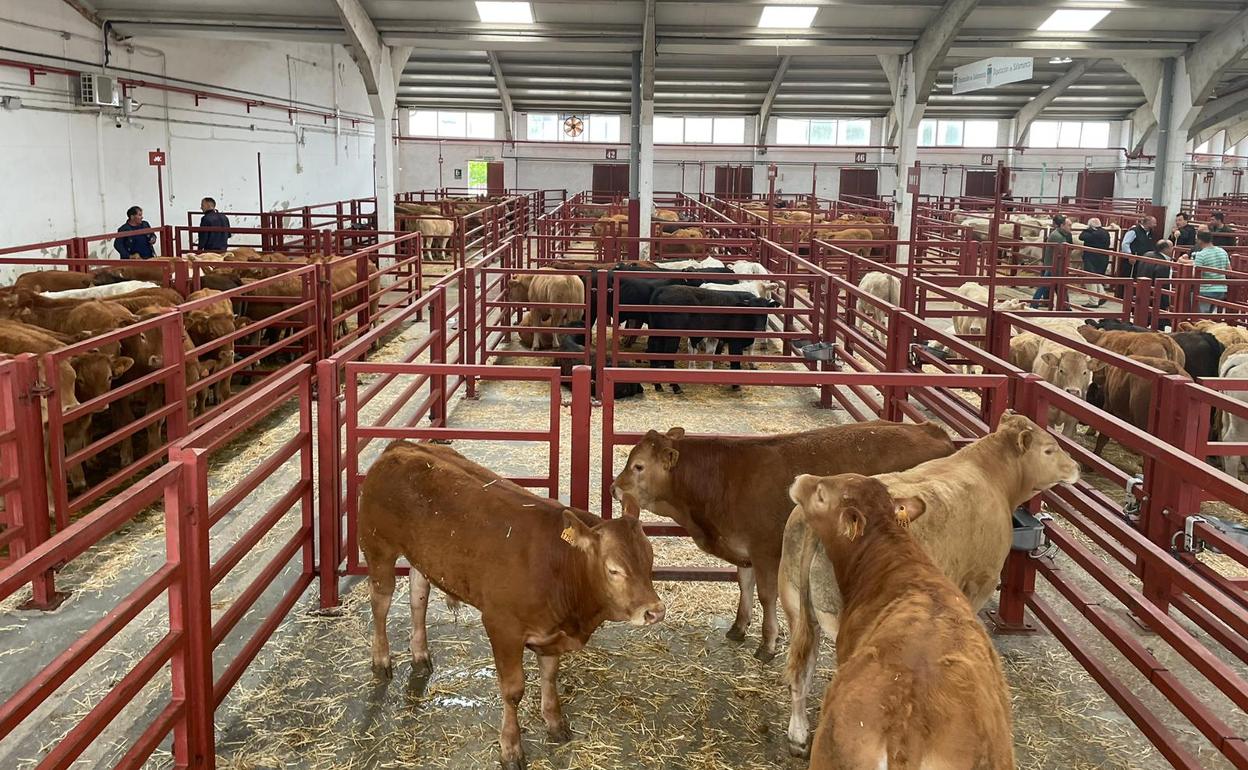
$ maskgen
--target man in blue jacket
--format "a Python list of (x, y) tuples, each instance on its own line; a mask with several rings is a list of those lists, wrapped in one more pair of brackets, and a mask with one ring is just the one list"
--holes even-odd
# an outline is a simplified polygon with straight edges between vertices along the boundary
[(223, 252), (227, 250), (230, 236), (228, 229), (230, 225), (228, 218), (216, 209), (216, 200), (210, 197), (204, 197), (201, 202), (201, 210), (203, 214), (200, 224), (200, 228), (224, 228), (219, 230), (211, 231), (201, 230), (198, 235), (198, 252)]
[[(137, 258), (142, 259), (149, 259), (155, 256), (154, 245), (157, 239), (154, 233), (135, 235), (123, 235), (114, 240), (114, 246), (123, 259)], [(132, 206), (127, 211), (127, 222), (117, 229), (119, 233), (150, 229), (151, 225), (143, 219), (143, 210), (137, 206)]]

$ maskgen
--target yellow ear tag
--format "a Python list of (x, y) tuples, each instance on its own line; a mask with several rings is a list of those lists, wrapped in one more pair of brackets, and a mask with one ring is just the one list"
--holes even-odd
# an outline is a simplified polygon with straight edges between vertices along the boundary
[(561, 532), (561, 539), (571, 545), (575, 539), (575, 531), (570, 525)]
[(908, 528), (910, 524), (910, 519), (907, 511), (904, 505), (898, 505), (895, 512), (898, 523), (904, 528)]

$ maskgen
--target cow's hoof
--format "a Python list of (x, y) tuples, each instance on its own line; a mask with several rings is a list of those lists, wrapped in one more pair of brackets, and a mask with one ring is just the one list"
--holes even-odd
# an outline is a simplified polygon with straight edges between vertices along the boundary
[(548, 725), (548, 735), (551, 741), (562, 744), (572, 740), (573, 734), (565, 717), (560, 724), (553, 728)]
[(754, 654), (754, 657), (763, 663), (770, 663), (776, 656), (775, 651), (766, 649), (765, 645), (761, 645)]
[(676, 384), (671, 385), (673, 393), (679, 395), (683, 393), (681, 386)]
[(730, 387), (732, 391), (740, 391), (743, 387), (739, 384), (734, 384)]
[(663, 392), (663, 386), (660, 384), (656, 384), (653, 386), (655, 392)]
[(415, 677), (428, 677), (433, 671), (431, 660), (428, 656), (421, 658), (414, 658), (412, 664), (412, 669), (411, 674)]
[(391, 661), (387, 660), (383, 662), (374, 660), (372, 664), (372, 671), (375, 677), (387, 680), (391, 679), (393, 675), (393, 666)]
[(746, 636), (745, 630), (734, 626), (729, 628), (726, 634), (726, 638), (732, 641), (741, 642), (745, 640)]
[(504, 758), (501, 763), (503, 770), (526, 770), (527, 765), (522, 754), (520, 757), (508, 760)]
[(788, 749), (791, 756), (801, 758), (809, 759), (810, 755), (810, 748), (809, 741), (805, 742), (798, 742), (790, 738), (788, 741)]

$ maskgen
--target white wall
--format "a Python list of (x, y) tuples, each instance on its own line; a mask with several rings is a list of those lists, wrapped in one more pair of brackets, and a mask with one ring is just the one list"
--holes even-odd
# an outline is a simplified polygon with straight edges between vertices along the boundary
[[(68, 76), (40, 75), (32, 88), (26, 71), (0, 66), (0, 96), (20, 96), (23, 108), (0, 112), (0, 143), (8, 184), (0, 186), (0, 244), (18, 244), (112, 231), (124, 222), (126, 207), (140, 205), (150, 223), (159, 224), (156, 171), (147, 164), (147, 152), (161, 147), (168, 153), (165, 171), (166, 222), (185, 225), (187, 209), (198, 209), (200, 197), (213, 196), (223, 211), (268, 210), (372, 195), (372, 123), (363, 84), (355, 64), (342, 46), (200, 39), (136, 38), (123, 45), (112, 44), (111, 75), (156, 82), (194, 81), (199, 88), (285, 104), (292, 102), (333, 114), (336, 108), (349, 119), (328, 122), (306, 114), (289, 118), (284, 110), (276, 110), (211, 99), (194, 104), (193, 96), (140, 87), (129, 94), (142, 105), (130, 123), (115, 128), (112, 112), (75, 107)], [(0, 23), (0, 45), (24, 53), (5, 52), (4, 57), (78, 70), (99, 70), (102, 36), (81, 16), (63, 2), (7, 3)], [(261, 154), (264, 200), (259, 200), (256, 152)], [(349, 117), (365, 118), (354, 127)]]
[[(501, 141), (443, 141), (413, 138), (400, 143), (400, 189), (409, 191), (466, 185), (468, 161), (487, 158), (504, 160), (507, 186), (526, 188), (560, 188), (577, 191), (591, 188), (593, 164), (614, 162), (606, 159), (607, 146), (566, 143), (509, 144)], [(774, 148), (764, 152), (748, 147), (669, 147), (656, 147), (655, 190), (699, 192), (700, 162), (705, 164), (705, 190), (713, 190), (715, 165), (753, 164), (756, 193), (767, 191), (766, 171), (769, 163), (777, 164), (777, 190), (784, 193), (809, 193), (812, 188), (812, 174), (817, 195), (833, 199), (839, 195), (840, 168), (878, 168), (880, 193), (889, 194), (896, 185), (892, 151), (870, 148), (859, 151), (847, 148)], [(1128, 161), (1121, 150), (1106, 150), (1030, 150), (1012, 155), (1013, 187), (1015, 197), (1041, 197), (1074, 196), (1080, 169), (1115, 171), (1117, 197), (1152, 197), (1151, 161)], [(924, 168), (921, 191), (925, 194), (961, 195), (964, 170), (995, 169), (997, 161), (1009, 160), (1009, 122), (1001, 121), (1000, 148), (921, 149), (918, 156)], [(873, 120), (871, 146), (883, 145), (883, 120)], [(613, 146), (619, 163), (628, 163), (629, 148), (626, 142)], [(1229, 190), (1233, 183), (1229, 168), (1219, 172), (1220, 186)], [(515, 136), (526, 136), (524, 112), (517, 114)], [(754, 136), (754, 118), (747, 118), (746, 136)], [(775, 120), (767, 131), (767, 142), (775, 141)], [(866, 151), (867, 163), (856, 163), (855, 153)], [(497, 114), (497, 136), (502, 136), (501, 114)], [(453, 179), (456, 168), (461, 169), (463, 180)], [(982, 155), (992, 155), (990, 165), (984, 165)], [(627, 116), (621, 129), (627, 132)]]

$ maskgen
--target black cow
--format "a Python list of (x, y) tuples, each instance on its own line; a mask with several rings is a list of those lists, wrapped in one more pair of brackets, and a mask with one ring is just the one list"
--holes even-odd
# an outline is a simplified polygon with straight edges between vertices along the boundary
[[(766, 328), (767, 314), (702, 313), (681, 311), (654, 310), (650, 312), (649, 325), (652, 330), (685, 330), (761, 332)], [(769, 298), (760, 298), (746, 292), (717, 291), (695, 287), (672, 286), (654, 291), (650, 304), (654, 306), (691, 306), (714, 307), (768, 308), (779, 307), (780, 302)], [(680, 338), (673, 336), (650, 336), (646, 352), (671, 354), (677, 352)], [(739, 356), (754, 343), (754, 338), (734, 337), (724, 339), (730, 355)], [(651, 361), (651, 368), (675, 368), (675, 361)], [(692, 335), (689, 339), (690, 350), (699, 345), (705, 337)], [(742, 369), (740, 361), (731, 361), (731, 369)], [(682, 393), (679, 384), (672, 384), (673, 393)], [(655, 390), (662, 392), (662, 384), (655, 383)]]

